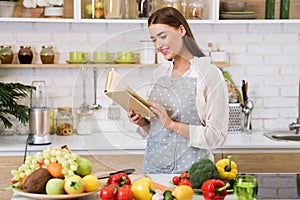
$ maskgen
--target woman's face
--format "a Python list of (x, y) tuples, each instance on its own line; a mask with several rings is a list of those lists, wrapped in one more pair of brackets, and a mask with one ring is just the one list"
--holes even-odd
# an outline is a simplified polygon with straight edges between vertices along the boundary
[(168, 25), (162, 24), (151, 24), (149, 27), (150, 36), (157, 50), (163, 54), (166, 60), (173, 59), (176, 55), (180, 55), (183, 46), (183, 42), (182, 38), (185, 34), (185, 28), (183, 31), (182, 28), (176, 29), (175, 28)]

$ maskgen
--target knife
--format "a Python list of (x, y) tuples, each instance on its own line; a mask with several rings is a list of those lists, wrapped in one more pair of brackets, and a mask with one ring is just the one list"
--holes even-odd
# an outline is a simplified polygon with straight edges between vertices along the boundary
[(242, 91), (242, 95), (243, 99), (242, 105), (245, 106), (245, 102), (247, 101), (247, 90), (246, 86), (247, 88), (247, 84), (244, 79), (243, 81), (242, 79), (242, 89), (241, 87)]
[(135, 169), (131, 168), (133, 169), (128, 169), (120, 170), (113, 172), (110, 173), (105, 175), (99, 176), (98, 179), (103, 179), (108, 178), (112, 175), (120, 173), (126, 173), (128, 175), (133, 173), (134, 171), (135, 173)]

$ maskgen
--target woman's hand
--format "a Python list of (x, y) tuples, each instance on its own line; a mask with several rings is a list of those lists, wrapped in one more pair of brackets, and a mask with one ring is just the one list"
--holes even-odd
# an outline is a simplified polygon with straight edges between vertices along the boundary
[(128, 113), (128, 117), (132, 123), (133, 122), (135, 124), (136, 124), (142, 127), (147, 126), (149, 125), (149, 121), (146, 119), (140, 116), (140, 114), (138, 114), (133, 111), (129, 111)]
[(159, 104), (157, 103), (150, 102), (150, 110), (155, 114), (158, 121), (162, 124), (163, 124), (163, 126), (168, 128), (170, 124), (172, 124), (173, 121), (168, 115), (165, 108)]

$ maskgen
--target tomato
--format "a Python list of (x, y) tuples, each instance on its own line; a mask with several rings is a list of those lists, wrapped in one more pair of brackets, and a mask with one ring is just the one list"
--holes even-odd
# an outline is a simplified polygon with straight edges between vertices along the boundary
[(118, 200), (133, 200), (133, 198), (134, 196), (132, 191), (130, 185), (125, 185), (120, 188), (119, 189), (117, 194)]
[(44, 166), (44, 160), (41, 160), (38, 162), (39, 166)]
[(104, 187), (100, 190), (100, 194), (101, 200), (115, 200), (117, 199), (116, 188), (107, 186), (105, 187)]
[(185, 171), (187, 172), (183, 172), (180, 176), (181, 181), (183, 179), (190, 179), (190, 176), (188, 171)]
[(18, 182), (17, 180), (13, 179), (11, 179), (11, 183), (14, 184)]
[(177, 184), (181, 181), (180, 180), (179, 176), (174, 176), (172, 179), (172, 183), (175, 185), (179, 185)]
[(182, 185), (186, 185), (192, 187), (192, 185), (190, 181), (186, 178), (182, 179), (181, 180), (178, 184), (178, 186)]

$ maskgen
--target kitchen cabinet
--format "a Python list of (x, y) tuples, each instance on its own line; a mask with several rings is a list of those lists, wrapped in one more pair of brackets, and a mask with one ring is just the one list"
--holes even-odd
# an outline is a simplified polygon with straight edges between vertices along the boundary
[[(237, 163), (239, 173), (298, 173), (300, 165), (300, 153), (287, 153), (283, 152), (281, 153), (231, 153), (233, 160)], [(215, 160), (218, 160), (223, 158), (227, 158), (229, 154), (225, 153), (223, 154), (214, 154)]]
[[(0, 18), (0, 22), (51, 22), (84, 23), (129, 23), (146, 24), (148, 20), (144, 19), (91, 19), (86, 17), (84, 13), (84, 6), (86, 0), (65, 0), (64, 13), (64, 18), (32, 18), (29, 13), (27, 9), (22, 6), (22, 1), (18, 2), (15, 11), (14, 16), (10, 18)], [(247, 11), (253, 11), (258, 14), (257, 20), (219, 20), (219, 9), (220, 1), (230, 1), (228, 0), (206, 0), (207, 8), (207, 13), (206, 19), (200, 20), (188, 20), (190, 24), (209, 23), (221, 23), (219, 24), (236, 23), (238, 24), (243, 23), (300, 23), (300, 12), (298, 12), (300, 8), (300, 2), (296, 0), (291, 0), (290, 11), (290, 20), (279, 20), (279, 8), (280, 0), (276, 0), (275, 20), (264, 20), (265, 5), (265, 1), (257, 0), (245, 0), (248, 4)], [(136, 4), (131, 6), (137, 6)]]

